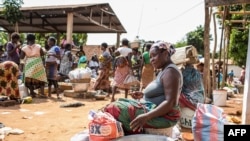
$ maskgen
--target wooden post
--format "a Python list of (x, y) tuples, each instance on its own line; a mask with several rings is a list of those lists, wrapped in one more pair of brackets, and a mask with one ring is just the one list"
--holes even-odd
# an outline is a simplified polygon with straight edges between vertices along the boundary
[(116, 50), (120, 45), (120, 37), (121, 33), (117, 33), (117, 37), (116, 46)]
[(60, 33), (58, 32), (56, 37), (57, 41), (57, 45), (60, 46), (61, 44), (60, 45), (61, 42), (60, 37)]
[(249, 111), (250, 107), (250, 82), (249, 84), (250, 78), (250, 64), (249, 66), (250, 62), (250, 57), (249, 59), (250, 55), (250, 28), (249, 28), (248, 45), (247, 57), (246, 68), (245, 78), (244, 89), (243, 103), (242, 114), (242, 124), (250, 124), (250, 109)]
[(204, 82), (205, 96), (210, 97), (211, 97), (211, 93), (208, 92), (210, 91), (208, 85), (210, 85), (209, 81), (210, 79), (210, 55), (209, 38), (209, 30), (210, 26), (208, 25), (210, 25), (209, 12), (209, 7), (205, 5), (205, 22), (204, 29), (205, 27), (204, 32), (204, 55), (205, 59), (204, 64), (204, 69), (205, 67), (204, 72), (203, 79), (205, 80)]
[(212, 88), (213, 90), (216, 89), (216, 79), (215, 68), (215, 64), (214, 60), (217, 48), (217, 29), (215, 15), (217, 13), (213, 13), (213, 17), (214, 29), (214, 47), (212, 55)]
[(73, 25), (73, 13), (68, 13), (67, 16), (67, 35), (66, 33), (67, 36), (66, 37), (67, 43), (72, 43), (72, 39)]

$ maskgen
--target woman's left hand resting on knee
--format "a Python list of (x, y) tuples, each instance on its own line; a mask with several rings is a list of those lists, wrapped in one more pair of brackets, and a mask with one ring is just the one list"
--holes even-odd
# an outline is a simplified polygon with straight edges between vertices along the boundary
[(139, 115), (130, 123), (130, 128), (134, 131), (138, 131), (136, 130), (141, 131), (143, 129), (143, 125), (146, 124), (146, 123), (149, 119), (147, 115), (147, 113)]
[[(143, 126), (148, 120), (147, 116), (144, 114), (142, 114), (138, 116), (130, 123), (130, 127), (133, 131), (140, 130), (138, 131), (142, 130)], [(139, 100), (139, 99), (143, 98), (143, 92), (138, 91), (134, 91), (131, 93), (129, 94), (131, 95), (133, 99)]]

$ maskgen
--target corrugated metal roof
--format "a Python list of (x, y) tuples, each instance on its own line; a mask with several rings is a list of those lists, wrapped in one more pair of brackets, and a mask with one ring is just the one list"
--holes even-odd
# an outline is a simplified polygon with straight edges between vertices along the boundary
[[(25, 18), (19, 22), (19, 33), (49, 33), (53, 32), (66, 33), (67, 27), (67, 13), (73, 12), (74, 16), (73, 21), (73, 33), (126, 33), (125, 29), (116, 15), (108, 3), (100, 3), (96, 4), (89, 4), (67, 5), (45, 6), (26, 7), (22, 7), (21, 10)], [(5, 20), (3, 16), (0, 16), (0, 26), (9, 32), (14, 32), (14, 27)], [(0, 8), (0, 12), (4, 9)]]

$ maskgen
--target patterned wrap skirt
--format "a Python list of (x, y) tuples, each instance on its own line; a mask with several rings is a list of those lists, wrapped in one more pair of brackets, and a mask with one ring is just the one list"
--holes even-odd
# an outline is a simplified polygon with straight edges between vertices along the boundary
[(58, 66), (57, 62), (46, 62), (46, 69), (47, 79), (50, 80), (57, 80), (57, 76), (58, 72), (57, 68)]
[(43, 62), (41, 58), (42, 57), (29, 57), (31, 58), (27, 58), (24, 70), (24, 81), (26, 86), (29, 87), (33, 87), (35, 89), (45, 85), (46, 82), (47, 84), (47, 79), (44, 64), (43, 66)]

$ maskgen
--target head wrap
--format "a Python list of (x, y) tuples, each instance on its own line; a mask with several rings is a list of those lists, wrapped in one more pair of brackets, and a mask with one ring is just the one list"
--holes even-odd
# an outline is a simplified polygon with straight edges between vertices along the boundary
[(158, 47), (160, 49), (166, 49), (169, 53), (171, 57), (176, 51), (174, 47), (171, 43), (160, 41), (158, 41), (154, 43), (151, 48)]

